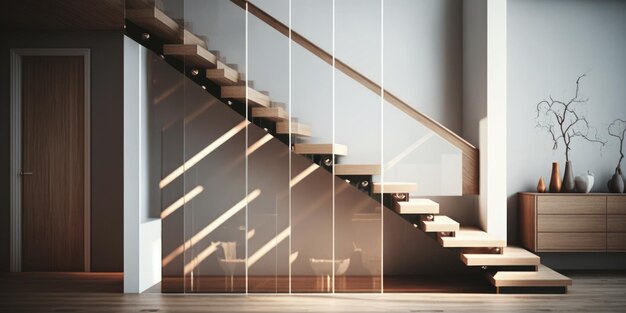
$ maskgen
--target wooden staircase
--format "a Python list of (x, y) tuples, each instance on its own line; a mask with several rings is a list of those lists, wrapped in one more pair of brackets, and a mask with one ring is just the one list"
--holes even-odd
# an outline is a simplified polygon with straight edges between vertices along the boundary
[(476, 227), (461, 226), (458, 222), (447, 216), (439, 214), (439, 204), (429, 199), (410, 198), (410, 193), (417, 191), (418, 185), (408, 182), (373, 182), (373, 176), (381, 175), (381, 166), (366, 164), (337, 164), (338, 157), (347, 155), (348, 149), (345, 145), (298, 143), (298, 139), (312, 136), (312, 131), (308, 125), (292, 121), (287, 111), (282, 106), (274, 106), (268, 95), (249, 86), (240, 80), (241, 76), (237, 70), (219, 60), (218, 56), (209, 50), (205, 40), (186, 29), (178, 22), (153, 5), (144, 0), (131, 0), (133, 8), (127, 10), (127, 19), (150, 35), (145, 37), (157, 36), (163, 43), (161, 52), (165, 55), (182, 61), (185, 67), (191, 67), (191, 76), (204, 78), (216, 85), (220, 97), (230, 104), (234, 101), (244, 104), (246, 109), (250, 107), (250, 117), (272, 125), (270, 133), (275, 136), (288, 136), (293, 143), (292, 150), (295, 154), (304, 155), (367, 194), (371, 196), (378, 196), (384, 205), (403, 217), (415, 227), (426, 233), (431, 233), (443, 248), (458, 249), (461, 261), (468, 267), (479, 267), (484, 270), (488, 279), (498, 292), (505, 292), (535, 288), (549, 288), (549, 292), (564, 292), (572, 283), (570, 279), (540, 264), (539, 257), (522, 248), (507, 245), (505, 239), (494, 236)]

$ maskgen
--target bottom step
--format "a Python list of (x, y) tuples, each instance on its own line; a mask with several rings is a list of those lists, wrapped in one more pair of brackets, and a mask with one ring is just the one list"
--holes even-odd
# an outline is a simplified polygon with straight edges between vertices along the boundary
[(531, 272), (501, 271), (487, 277), (496, 288), (509, 287), (535, 288), (552, 287), (560, 287), (565, 288), (572, 284), (572, 280), (565, 276), (543, 265), (539, 265), (537, 272)]

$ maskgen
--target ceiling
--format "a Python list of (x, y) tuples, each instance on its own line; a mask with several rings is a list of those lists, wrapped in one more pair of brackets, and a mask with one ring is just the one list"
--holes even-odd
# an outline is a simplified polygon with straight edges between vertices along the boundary
[(122, 30), (124, 23), (124, 0), (0, 0), (0, 25), (3, 30), (76, 30)]

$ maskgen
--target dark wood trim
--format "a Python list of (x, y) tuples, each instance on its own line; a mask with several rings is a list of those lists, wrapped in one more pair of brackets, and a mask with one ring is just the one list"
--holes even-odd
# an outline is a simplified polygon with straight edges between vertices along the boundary
[[(335, 58), (329, 53), (295, 31), (291, 30), (291, 36), (292, 40), (315, 55), (328, 64), (332, 66), (334, 60), (336, 68), (362, 85), (374, 93), (383, 95), (384, 99), (397, 108), (431, 130), (444, 139), (460, 149), (463, 155), (462, 168), (463, 181), (462, 194), (479, 194), (479, 156), (478, 149), (455, 133), (436, 121), (424, 114), (416, 110), (411, 106), (387, 90), (385, 90), (379, 85), (354, 69), (341, 60)], [(288, 37), (290, 33), (289, 27), (267, 13), (247, 0), (231, 0), (233, 3), (252, 14), (270, 26), (283, 35)]]

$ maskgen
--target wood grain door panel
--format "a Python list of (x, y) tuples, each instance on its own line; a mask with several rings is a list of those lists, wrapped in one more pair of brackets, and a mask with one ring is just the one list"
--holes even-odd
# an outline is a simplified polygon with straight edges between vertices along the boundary
[(22, 177), (23, 190), (22, 215), (22, 271), (84, 271), (84, 124), (84, 61), (82, 56), (22, 56), (22, 171), (33, 173)]

